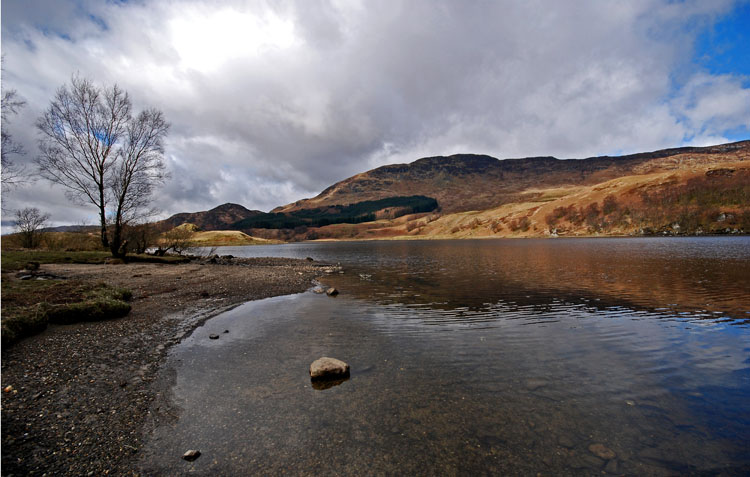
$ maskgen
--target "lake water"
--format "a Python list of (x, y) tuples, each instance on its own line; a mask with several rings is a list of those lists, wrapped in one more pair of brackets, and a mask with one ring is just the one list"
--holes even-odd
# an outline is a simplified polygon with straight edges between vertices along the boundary
[[(327, 475), (601, 475), (750, 474), (750, 238), (705, 238), (348, 242), (224, 248), (219, 253), (240, 256), (286, 256), (340, 262), (346, 273), (325, 276), (321, 281), (342, 291), (335, 299), (312, 292), (251, 302), (211, 319), (172, 351), (163, 374), (170, 377), (175, 418), (154, 431), (140, 461), (146, 473), (214, 475), (288, 474)], [(322, 391), (311, 387), (308, 364), (321, 356), (337, 357), (351, 364), (351, 379)], [(202, 456), (190, 464), (180, 458), (187, 449), (200, 449)]]

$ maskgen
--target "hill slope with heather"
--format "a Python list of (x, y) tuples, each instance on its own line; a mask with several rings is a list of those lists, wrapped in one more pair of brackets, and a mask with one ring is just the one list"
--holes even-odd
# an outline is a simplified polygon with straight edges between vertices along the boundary
[(437, 199), (442, 211), (446, 213), (486, 209), (518, 201), (527, 191), (570, 186), (590, 186), (623, 176), (661, 170), (680, 169), (680, 162), (703, 163), (746, 157), (750, 146), (750, 141), (702, 148), (680, 148), (616, 157), (603, 156), (594, 158), (561, 160), (553, 157), (538, 157), (500, 160), (486, 155), (464, 154), (423, 158), (409, 164), (386, 165), (354, 176), (334, 184), (315, 197), (277, 208), (272, 212), (290, 212), (298, 210), (333, 206), (398, 196), (421, 195)]
[(428, 213), (409, 214), (361, 223), (335, 224), (299, 231), (293, 234), (252, 229), (253, 234), (285, 239), (390, 238), (455, 238), (525, 236), (743, 233), (750, 230), (750, 140), (714, 146), (678, 148), (624, 156), (561, 160), (551, 157), (499, 160), (489, 156), (464, 154), (445, 157), (424, 158), (408, 164), (389, 165), (356, 175), (332, 185), (317, 196), (274, 209), (273, 213), (294, 215), (306, 210), (316, 210), (416, 194), (436, 199), (439, 208)]
[(465, 154), (424, 158), (408, 164), (387, 165), (354, 176), (334, 184), (315, 197), (279, 207), (268, 213), (250, 210), (235, 204), (225, 204), (209, 211), (175, 215), (163, 221), (164, 226), (174, 227), (184, 223), (192, 223), (202, 230), (239, 230), (251, 236), (277, 240), (506, 237), (736, 233), (750, 233), (750, 140), (706, 147), (686, 147), (615, 157), (608, 156), (562, 160), (551, 157), (500, 160), (486, 155)]

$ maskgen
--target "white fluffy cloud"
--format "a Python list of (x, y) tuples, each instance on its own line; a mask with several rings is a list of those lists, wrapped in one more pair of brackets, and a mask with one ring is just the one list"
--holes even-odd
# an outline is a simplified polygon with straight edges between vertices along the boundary
[[(465, 152), (486, 153), (500, 158), (539, 155), (577, 157), (648, 150), (690, 143), (721, 142), (726, 131), (749, 126), (750, 94), (746, 78), (735, 75), (711, 75), (694, 67), (692, 44), (699, 32), (732, 10), (732, 1), (584, 1), (472, 2), (419, 0), (351, 1), (225, 2), (173, 1), (114, 2), (6, 1), (2, 8), (2, 48), (5, 58), (3, 86), (16, 89), (29, 102), (10, 129), (28, 148), (27, 162), (34, 156), (34, 122), (59, 86), (77, 72), (101, 82), (119, 82), (139, 104), (162, 108), (172, 125), (166, 152), (172, 177), (156, 199), (165, 213), (201, 210), (229, 201), (264, 210), (314, 194), (338, 180), (385, 163), (409, 162), (423, 156)], [(58, 222), (79, 222), (91, 211), (69, 207), (59, 190), (45, 186), (14, 191), (4, 209), (32, 204), (51, 212)]]

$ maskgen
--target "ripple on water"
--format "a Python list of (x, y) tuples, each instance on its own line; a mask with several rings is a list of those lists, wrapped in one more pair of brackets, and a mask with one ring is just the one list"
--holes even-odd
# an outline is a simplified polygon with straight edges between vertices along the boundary
[[(463, 243), (298, 245), (295, 253), (344, 263), (347, 274), (326, 278), (343, 292), (336, 300), (310, 293), (253, 302), (214, 318), (173, 351), (169, 364), (175, 370), (174, 401), (180, 406), (177, 419), (155, 430), (141, 461), (144, 469), (165, 475), (193, 471), (206, 474), (262, 473), (328, 474), (332, 473), (457, 474), (601, 474), (662, 475), (720, 471), (733, 475), (750, 466), (746, 443), (750, 441), (750, 336), (747, 331), (750, 248), (747, 241), (586, 241), (467, 242)], [(311, 388), (306, 366), (324, 354), (349, 362), (352, 379), (324, 391)], [(204, 455), (191, 465), (177, 458), (188, 448), (199, 448)], [(207, 335), (228, 328), (232, 333), (210, 341)]]

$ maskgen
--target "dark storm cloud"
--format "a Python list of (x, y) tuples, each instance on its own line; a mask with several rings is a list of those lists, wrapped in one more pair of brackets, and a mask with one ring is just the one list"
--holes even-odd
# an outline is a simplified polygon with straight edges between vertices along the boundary
[[(172, 124), (166, 155), (173, 176), (156, 198), (165, 213), (200, 210), (228, 201), (263, 210), (316, 194), (335, 181), (385, 163), (408, 162), (427, 155), (473, 152), (505, 157), (552, 154), (561, 157), (576, 157), (723, 141), (724, 131), (746, 125), (750, 116), (746, 79), (735, 75), (714, 76), (695, 69), (691, 62), (692, 43), (700, 30), (731, 10), (732, 2), (602, 1), (551, 2), (365, 1), (314, 1), (290, 2), (145, 2), (137, 3), (59, 2), (27, 9), (28, 2), (3, 2), (3, 51), (6, 57), (4, 82), (28, 99), (27, 111), (14, 120), (13, 130), (34, 156), (33, 118), (41, 112), (56, 89), (76, 71), (102, 82), (117, 82), (129, 91), (137, 104), (161, 108)], [(49, 208), (64, 201), (60, 192), (50, 192), (38, 206)], [(19, 193), (11, 196), (12, 208), (16, 207), (32, 196)], [(54, 217), (69, 217), (56, 209)]]

